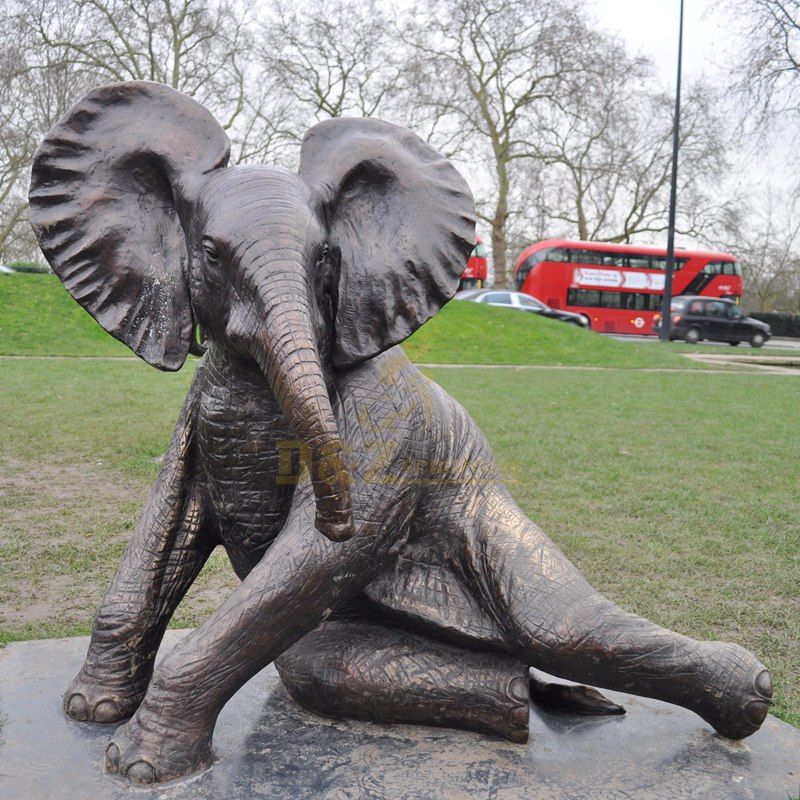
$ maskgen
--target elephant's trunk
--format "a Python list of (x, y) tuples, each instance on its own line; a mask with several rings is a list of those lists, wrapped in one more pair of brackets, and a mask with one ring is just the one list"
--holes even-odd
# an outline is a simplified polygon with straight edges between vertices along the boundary
[(312, 323), (310, 294), (304, 270), (295, 266), (278, 276), (274, 269), (269, 269), (258, 295), (258, 332), (256, 336), (255, 356), (283, 410), (302, 443), (307, 446), (310, 457), (309, 467), (316, 500), (316, 528), (332, 541), (345, 541), (354, 535), (350, 496), (350, 477), (343, 458), (343, 447), (331, 406)]

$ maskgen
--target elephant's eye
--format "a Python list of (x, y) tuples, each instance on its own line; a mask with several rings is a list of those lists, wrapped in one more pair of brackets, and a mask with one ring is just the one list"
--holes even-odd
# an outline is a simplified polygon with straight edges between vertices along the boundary
[(208, 239), (203, 239), (202, 246), (204, 254), (208, 262), (213, 263), (218, 263), (219, 259), (219, 253), (216, 246), (212, 240)]

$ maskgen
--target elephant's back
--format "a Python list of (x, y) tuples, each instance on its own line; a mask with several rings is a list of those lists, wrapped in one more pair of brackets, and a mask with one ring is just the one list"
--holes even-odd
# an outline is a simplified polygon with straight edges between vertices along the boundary
[(387, 398), (385, 412), (380, 420), (373, 412), (374, 422), (394, 431), (400, 429), (411, 439), (414, 453), (427, 461), (426, 482), (433, 485), (443, 481), (450, 485), (473, 481), (496, 481), (496, 467), (492, 450), (485, 437), (464, 407), (410, 361), (400, 347), (396, 346), (348, 372), (341, 383), (337, 382), (345, 395), (354, 395), (361, 400), (380, 392)]
[(432, 461), (436, 472), (431, 476), (434, 481), (441, 472), (451, 487), (468, 486), (484, 486), (499, 481), (496, 464), (491, 447), (481, 430), (466, 409), (444, 389), (429, 378), (432, 399), (431, 430)]

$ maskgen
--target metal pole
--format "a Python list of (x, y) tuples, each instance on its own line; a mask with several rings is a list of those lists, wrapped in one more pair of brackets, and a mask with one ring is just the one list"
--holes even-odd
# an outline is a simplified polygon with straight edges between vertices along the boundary
[(673, 132), (673, 145), (668, 229), (668, 236), (665, 280), (662, 309), (661, 341), (668, 342), (670, 337), (672, 322), (670, 309), (671, 305), (674, 266), (675, 262), (674, 253), (675, 222), (676, 216), (677, 184), (680, 120), (682, 50), (684, 10), (684, 0), (680, 0), (680, 13), (676, 93)]

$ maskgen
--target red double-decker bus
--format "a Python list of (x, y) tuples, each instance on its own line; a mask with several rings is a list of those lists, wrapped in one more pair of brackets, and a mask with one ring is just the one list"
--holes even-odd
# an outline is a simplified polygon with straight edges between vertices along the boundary
[[(635, 334), (652, 334), (653, 317), (661, 311), (666, 267), (666, 249), (651, 247), (554, 239), (539, 242), (528, 247), (519, 255), (514, 272), (516, 288), (555, 308), (582, 313), (594, 331)], [(675, 270), (673, 274), (673, 295), (698, 295), (732, 298), (739, 302), (742, 294), (741, 270), (734, 256), (719, 252), (678, 250), (675, 256)]]
[(479, 236), (476, 240), (476, 245), (471, 252), (466, 266), (459, 283), (459, 291), (466, 289), (483, 288), (488, 274), (488, 265), (486, 247)]

